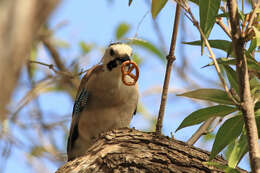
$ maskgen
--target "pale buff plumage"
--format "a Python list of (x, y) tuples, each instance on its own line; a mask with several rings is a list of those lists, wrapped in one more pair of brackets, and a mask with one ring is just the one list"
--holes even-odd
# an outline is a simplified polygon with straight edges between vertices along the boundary
[(126, 86), (121, 79), (122, 76), (121, 71), (121, 63), (116, 60), (116, 67), (114, 67), (115, 63), (113, 61), (114, 59), (119, 58), (124, 59), (124, 61), (132, 55), (132, 50), (130, 46), (120, 43), (109, 45), (102, 59), (102, 64), (95, 66), (89, 70), (82, 80), (79, 89), (75, 103), (67, 148), (68, 160), (71, 160), (77, 157), (84, 155), (88, 149), (93, 143), (100, 133), (117, 128), (128, 127), (136, 108), (138, 100), (138, 88), (137, 83), (133, 86)]

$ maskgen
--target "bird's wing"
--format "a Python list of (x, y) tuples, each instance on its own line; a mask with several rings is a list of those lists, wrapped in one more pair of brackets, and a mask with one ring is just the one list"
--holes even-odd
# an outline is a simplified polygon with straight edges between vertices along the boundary
[(82, 79), (77, 93), (73, 109), (71, 126), (67, 145), (67, 153), (69, 153), (72, 149), (75, 142), (78, 137), (78, 125), (81, 113), (87, 104), (89, 94), (86, 89), (86, 85), (88, 81), (88, 80), (92, 74), (99, 71), (103, 69), (103, 66), (101, 65), (96, 65), (89, 69)]

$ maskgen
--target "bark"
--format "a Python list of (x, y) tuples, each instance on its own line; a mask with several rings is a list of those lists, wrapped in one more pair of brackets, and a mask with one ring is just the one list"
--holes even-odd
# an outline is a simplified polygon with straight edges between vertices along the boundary
[[(60, 168), (56, 173), (67, 173), (71, 172), (76, 173), (82, 172), (87, 173), (120, 173), (124, 172), (141, 173), (173, 173), (177, 172), (195, 173), (224, 172), (224, 171), (202, 163), (208, 161), (210, 153), (201, 149), (190, 146), (183, 142), (164, 136), (159, 136), (154, 133), (141, 132), (134, 129), (123, 128), (101, 134), (97, 141), (88, 151), (85, 156), (77, 158), (75, 160), (68, 162)], [(221, 164), (225, 164), (227, 163), (222, 157), (218, 156), (213, 161)], [(239, 169), (242, 173), (247, 171)]]
[(0, 92), (1, 90), (0, 99), (0, 120), (6, 118), (7, 111), (6, 110), (6, 106), (9, 102), (17, 83), (20, 76), (20, 71), (26, 60), (26, 58), (29, 54), (32, 44), (40, 28), (46, 21), (48, 17), (59, 2), (61, 0), (1, 0), (0, 3), (0, 62)]

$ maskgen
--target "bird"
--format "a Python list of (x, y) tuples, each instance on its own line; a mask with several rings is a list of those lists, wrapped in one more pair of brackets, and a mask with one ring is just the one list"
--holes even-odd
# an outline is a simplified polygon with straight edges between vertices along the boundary
[[(125, 85), (122, 81), (122, 76), (121, 67), (123, 62), (131, 60), (132, 53), (132, 49), (129, 45), (119, 42), (111, 43), (105, 51), (100, 63), (89, 69), (81, 80), (74, 104), (70, 129), (67, 145), (67, 151), (68, 161), (74, 160), (76, 158), (84, 155), (89, 148), (95, 141), (100, 133), (119, 128), (128, 127), (133, 116), (136, 112), (139, 97), (138, 84), (131, 86)], [(130, 81), (132, 79), (127, 76), (126, 80)]]

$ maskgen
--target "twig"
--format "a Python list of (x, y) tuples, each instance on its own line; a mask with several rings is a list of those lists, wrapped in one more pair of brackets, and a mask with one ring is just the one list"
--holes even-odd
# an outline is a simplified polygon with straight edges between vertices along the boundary
[(254, 9), (256, 5), (255, 4), (255, 0), (251, 0), (252, 9), (253, 7)]
[(60, 70), (65, 71), (66, 69), (61, 60), (61, 58), (58, 52), (54, 47), (50, 41), (50, 40), (51, 39), (44, 37), (41, 39), (43, 43), (49, 51), (52, 57), (55, 62), (55, 63)]
[(187, 142), (188, 145), (194, 145), (201, 136), (205, 134), (205, 133), (209, 127), (213, 122), (216, 118), (214, 117), (212, 118), (211, 118), (205, 121), (199, 128), (192, 136)]
[(61, 75), (71, 78), (74, 78), (75, 76), (65, 71), (59, 71), (55, 69), (53, 64), (48, 64), (41, 62), (37, 61), (29, 60), (29, 63), (33, 63), (38, 64), (45, 66), (46, 66), (54, 72)]
[[(45, 36), (43, 32), (43, 36), (40, 38), (43, 43), (46, 47), (47, 49), (50, 53), (55, 63), (59, 70), (65, 73), (66, 73), (65, 76), (66, 76), (67, 73), (68, 75), (67, 77), (71, 76), (70, 72), (67, 69), (63, 63), (61, 59), (61, 57), (59, 53), (56, 49), (54, 45), (52, 44), (50, 39), (50, 35)], [(70, 89), (72, 86), (72, 88), (77, 89), (79, 85), (80, 81), (78, 79), (71, 77), (73, 78), (69, 77), (71, 78), (65, 78), (66, 84), (69, 85)], [(47, 32), (47, 33), (51, 31), (49, 30), (45, 31)]]
[(175, 60), (176, 59), (174, 55), (176, 43), (178, 30), (179, 21), (180, 13), (181, 8), (179, 4), (177, 4), (176, 7), (175, 17), (173, 31), (172, 36), (171, 45), (170, 49), (169, 54), (167, 57), (167, 63), (166, 72), (165, 76), (163, 89), (161, 99), (161, 103), (158, 118), (156, 126), (156, 132), (157, 134), (161, 134), (162, 126), (163, 119), (165, 111), (165, 107), (167, 99), (168, 89), (170, 78), (171, 73), (172, 69), (172, 65)]
[(242, 12), (244, 15), (244, 0), (242, 0)]
[(245, 43), (242, 37), (242, 33), (241, 33), (238, 13), (238, 9), (236, 0), (227, 0), (231, 25), (232, 39), (232, 44), (236, 57), (236, 69), (238, 76), (239, 87), (240, 91), (241, 105), (240, 110), (242, 111), (244, 119), (247, 134), (249, 150), (250, 161), (252, 172), (256, 173), (260, 173), (260, 154), (258, 140), (258, 133), (255, 119), (254, 106), (253, 100), (251, 96), (250, 89), (248, 69), (247, 63), (247, 59), (245, 55), (244, 49)]
[(231, 37), (231, 32), (230, 31), (226, 26), (222, 20), (222, 18), (218, 18), (217, 17), (216, 22), (223, 30), (229, 37), (230, 39)]
[(247, 35), (250, 30), (253, 23), (255, 19), (256, 14), (256, 10), (259, 8), (260, 4), (260, 0), (258, 0), (258, 2), (255, 6), (254, 4), (253, 12), (251, 13), (249, 21), (247, 26), (246, 29), (245, 33), (246, 33)]

